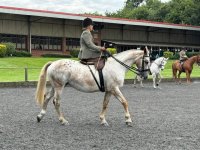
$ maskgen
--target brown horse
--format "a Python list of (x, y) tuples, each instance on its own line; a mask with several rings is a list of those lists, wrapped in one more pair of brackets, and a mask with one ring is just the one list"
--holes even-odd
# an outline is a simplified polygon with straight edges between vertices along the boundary
[[(190, 75), (191, 75), (193, 67), (193, 64), (196, 63), (199, 65), (200, 65), (200, 55), (196, 55), (198, 56), (194, 56), (186, 60), (183, 65), (181, 65), (179, 60), (175, 61), (172, 65), (173, 76), (175, 80), (175, 81), (180, 83), (181, 79), (180, 81), (180, 76), (182, 72), (185, 72), (186, 73), (187, 83), (190, 83), (191, 81)], [(177, 71), (179, 71), (178, 76), (178, 80), (177, 77)]]

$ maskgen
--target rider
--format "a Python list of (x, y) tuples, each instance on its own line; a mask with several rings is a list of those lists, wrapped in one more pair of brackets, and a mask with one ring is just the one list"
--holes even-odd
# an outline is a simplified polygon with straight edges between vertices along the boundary
[(100, 81), (100, 86), (97, 82), (91, 70), (90, 70), (100, 90), (103, 92), (105, 91), (104, 84), (104, 82), (102, 70), (105, 63), (104, 53), (102, 53), (106, 51), (106, 49), (105, 47), (97, 46), (94, 44), (94, 40), (92, 36), (91, 31), (93, 31), (93, 22), (91, 18), (85, 18), (82, 23), (83, 29), (82, 36), (81, 34), (80, 41), (80, 47), (81, 45), (80, 51), (78, 57), (81, 61), (81, 63), (89, 65), (90, 63), (94, 64), (96, 69), (98, 70)]
[(188, 59), (187, 54), (186, 56), (186, 51), (187, 50), (183, 49), (179, 52), (180, 58), (179, 58), (181, 66), (184, 62), (184, 61)]
[(91, 31), (93, 31), (93, 23), (92, 19), (88, 18), (85, 18), (82, 23), (83, 29), (82, 36), (81, 34), (80, 41), (80, 47), (81, 45), (80, 51), (78, 57), (79, 59), (84, 60), (82, 59), (87, 60), (93, 58), (99, 58), (101, 54), (101, 52), (106, 50), (105, 47), (97, 46), (95, 45), (93, 41), (94, 41), (93, 37), (92, 36)]

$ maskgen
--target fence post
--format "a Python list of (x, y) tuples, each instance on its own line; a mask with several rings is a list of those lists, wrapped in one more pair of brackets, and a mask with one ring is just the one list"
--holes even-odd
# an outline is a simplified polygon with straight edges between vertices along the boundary
[(23, 68), (25, 69), (25, 82), (29, 81), (28, 80), (28, 68), (27, 67)]

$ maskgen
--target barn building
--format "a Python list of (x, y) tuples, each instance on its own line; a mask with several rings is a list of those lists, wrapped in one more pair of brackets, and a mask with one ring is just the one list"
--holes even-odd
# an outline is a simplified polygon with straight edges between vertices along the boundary
[(0, 6), (0, 42), (10, 42), (15, 43), (16, 49), (29, 51), (33, 55), (40, 55), (46, 53), (67, 54), (69, 51), (80, 48), (79, 38), (82, 32), (82, 20), (87, 17), (91, 17), (96, 25), (95, 30), (93, 33), (95, 44), (101, 45), (104, 43), (113, 43), (119, 52), (129, 49), (139, 47), (143, 45), (147, 45), (151, 47), (151, 49), (155, 51), (166, 50), (176, 51), (184, 47), (190, 50), (200, 51), (200, 26), (196, 26), (177, 24), (164, 23), (147, 21), (136, 20), (116, 18), (112, 18), (103, 16), (92, 16), (80, 14), (75, 14), (42, 10), (29, 9), (3, 6)]

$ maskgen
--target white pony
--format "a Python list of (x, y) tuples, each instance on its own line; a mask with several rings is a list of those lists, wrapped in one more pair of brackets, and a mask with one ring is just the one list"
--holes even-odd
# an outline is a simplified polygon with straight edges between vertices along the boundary
[[(60, 60), (53, 62), (49, 62), (45, 64), (41, 71), (37, 87), (36, 94), (36, 98), (37, 102), (41, 105), (42, 109), (37, 117), (37, 121), (40, 122), (46, 112), (47, 106), (50, 99), (53, 98), (54, 105), (59, 117), (59, 121), (63, 124), (68, 124), (68, 121), (64, 117), (60, 110), (60, 104), (61, 94), (66, 84), (70, 85), (76, 89), (85, 92), (95, 92), (99, 91), (98, 87), (87, 65), (84, 65), (77, 61), (66, 59), (62, 59), (64, 60)], [(111, 57), (108, 58), (102, 71), (104, 76), (105, 93), (102, 110), (100, 114), (101, 124), (107, 126), (108, 124), (105, 118), (106, 111), (111, 95), (113, 95), (120, 101), (124, 108), (125, 112), (125, 121), (127, 125), (131, 125), (132, 122), (130, 114), (128, 109), (128, 105), (127, 101), (121, 92), (119, 88), (123, 86), (125, 74), (128, 69), (123, 66)], [(144, 51), (138, 50), (128, 50), (121, 53), (115, 55), (115, 58), (126, 64), (130, 67), (138, 59), (142, 58), (144, 54)], [(98, 71), (93, 67), (95, 66), (90, 66), (98, 82), (99, 82), (99, 78)], [(51, 85), (51, 89), (46, 93), (46, 80), (47, 76)], [(146, 64), (143, 69), (148, 69)]]
[[(161, 70), (164, 70), (164, 68), (167, 62), (168, 58), (161, 57), (159, 58), (158, 58), (152, 63), (150, 67), (150, 71), (152, 75), (153, 79), (153, 87), (156, 88), (158, 87), (160, 82), (161, 82), (162, 77), (161, 72)], [(142, 79), (141, 77), (136, 75), (135, 79), (134, 80), (134, 85), (136, 85), (136, 81), (137, 79), (140, 83), (140, 86), (143, 87), (144, 87), (142, 81), (143, 81), (143, 77)], [(158, 80), (157, 82), (156, 84), (156, 80)]]

